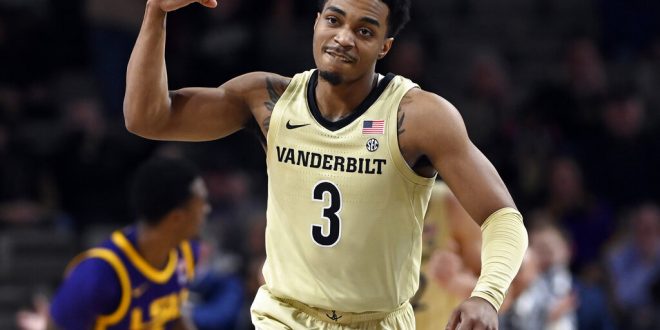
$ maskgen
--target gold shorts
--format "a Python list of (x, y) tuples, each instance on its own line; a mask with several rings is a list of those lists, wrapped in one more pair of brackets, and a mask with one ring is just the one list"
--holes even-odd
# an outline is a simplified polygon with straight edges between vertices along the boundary
[(415, 330), (415, 321), (412, 306), (407, 302), (391, 312), (373, 312), (355, 313), (334, 311), (311, 307), (297, 301), (275, 297), (263, 286), (258, 291), (251, 307), (251, 319), (257, 330), (304, 330), (308, 329), (329, 330), (347, 330), (351, 329), (370, 330)]

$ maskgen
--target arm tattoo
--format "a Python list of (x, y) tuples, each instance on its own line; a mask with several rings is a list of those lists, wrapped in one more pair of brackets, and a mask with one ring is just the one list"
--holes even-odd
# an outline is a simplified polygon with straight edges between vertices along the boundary
[(402, 108), (403, 107), (399, 106), (398, 111), (397, 118), (398, 116), (397, 125), (397, 135), (400, 135), (405, 132), (405, 129), (403, 127), (404, 120), (405, 118), (405, 114), (402, 110)]
[[(276, 81), (271, 78), (266, 78), (266, 87), (268, 94), (269, 98), (264, 104), (267, 110), (272, 113), (275, 105), (283, 93), (286, 85), (280, 81)], [(272, 118), (270, 113), (263, 121), (263, 125), (266, 131), (269, 129), (270, 119)]]

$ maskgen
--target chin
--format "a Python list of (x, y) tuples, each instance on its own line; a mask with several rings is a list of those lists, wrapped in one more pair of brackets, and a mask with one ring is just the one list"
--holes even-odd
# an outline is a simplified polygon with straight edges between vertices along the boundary
[(319, 69), (319, 77), (334, 86), (341, 84), (344, 80), (341, 74), (335, 71), (331, 71), (327, 70)]

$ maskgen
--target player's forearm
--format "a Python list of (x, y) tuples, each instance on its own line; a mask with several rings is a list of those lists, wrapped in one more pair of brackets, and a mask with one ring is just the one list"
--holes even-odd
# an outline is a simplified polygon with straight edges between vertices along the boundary
[(148, 1), (146, 7), (144, 18), (138, 38), (131, 54), (127, 69), (125, 98), (124, 99), (124, 109), (125, 123), (128, 130), (139, 135), (146, 135), (162, 126), (169, 115), (170, 101), (168, 90), (168, 83), (165, 62), (166, 14), (159, 8)]
[(497, 311), (502, 304), (510, 284), (520, 268), (528, 243), (528, 236), (522, 220), (522, 216), (516, 209), (506, 207), (495, 212), (485, 220), (482, 226), (483, 245), (482, 250), (482, 271), (472, 295), (486, 300), (492, 304)]

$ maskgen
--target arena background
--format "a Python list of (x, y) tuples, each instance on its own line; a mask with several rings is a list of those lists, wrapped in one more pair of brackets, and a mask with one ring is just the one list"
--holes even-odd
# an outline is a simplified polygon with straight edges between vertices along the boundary
[[(623, 0), (414, 0), (411, 21), (377, 70), (404, 75), (452, 102), (462, 113), (473, 141), (496, 165), (528, 222), (541, 217), (559, 225), (571, 240), (571, 276), (586, 289), (577, 302), (580, 329), (660, 329), (660, 1)], [(262, 260), (265, 194), (265, 165), (263, 151), (256, 138), (243, 131), (221, 141), (191, 144), (148, 141), (128, 133), (123, 125), (122, 106), (126, 65), (144, 12), (144, 0), (0, 0), (0, 329), (13, 329), (16, 310), (31, 307), (33, 295), (51, 295), (69, 259), (114, 229), (134, 221), (126, 199), (127, 183), (137, 164), (155, 154), (180, 155), (194, 160), (204, 171), (213, 208), (204, 237), (213, 252), (208, 267), (219, 274), (237, 274), (243, 288), (242, 307), (231, 328), (248, 329), (247, 309), (256, 288), (256, 275)], [(237, 74), (258, 70), (290, 75), (313, 67), (311, 40), (317, 2), (311, 0), (222, 0), (215, 11), (193, 5), (168, 15), (167, 56), (170, 89), (188, 86), (217, 86)], [(593, 318), (605, 320), (611, 326), (597, 325)]]

